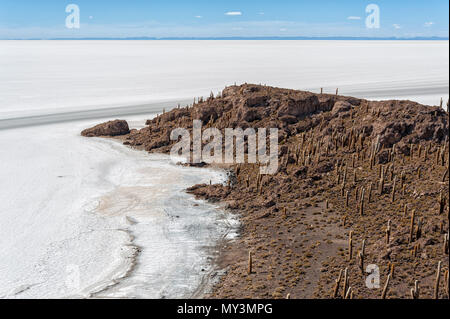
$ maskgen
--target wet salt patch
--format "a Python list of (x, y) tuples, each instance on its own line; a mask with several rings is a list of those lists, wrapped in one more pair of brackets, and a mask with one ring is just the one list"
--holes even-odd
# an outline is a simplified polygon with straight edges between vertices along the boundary
[[(121, 297), (136, 298), (172, 298), (189, 297), (195, 292), (212, 266), (212, 258), (210, 252), (221, 239), (232, 238), (234, 231), (227, 235), (237, 225), (230, 214), (219, 210), (219, 207), (194, 199), (182, 190), (194, 184), (211, 180), (215, 183), (225, 181), (225, 173), (206, 169), (190, 168), (175, 166), (168, 161), (168, 157), (164, 155), (153, 155), (151, 166), (139, 170), (140, 174), (139, 183), (146, 186), (120, 187), (102, 198), (103, 203), (95, 212), (102, 214), (124, 215), (128, 219), (132, 218), (133, 222), (128, 228), (135, 237), (134, 244), (141, 248), (136, 264), (129, 276), (116, 285), (105, 291), (94, 295), (99, 298)], [(153, 180), (154, 184), (148, 182)]]

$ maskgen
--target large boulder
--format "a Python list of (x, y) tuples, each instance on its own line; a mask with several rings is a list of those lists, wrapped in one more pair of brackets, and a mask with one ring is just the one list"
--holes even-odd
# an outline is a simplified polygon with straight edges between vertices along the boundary
[(412, 132), (414, 126), (413, 123), (408, 123), (404, 121), (395, 121), (397, 122), (382, 123), (382, 130), (380, 134), (380, 144), (389, 147), (397, 143), (404, 137)]
[(286, 115), (293, 116), (298, 118), (315, 112), (319, 110), (320, 103), (317, 96), (313, 94), (305, 92), (303, 92), (292, 97), (288, 97), (283, 101), (281, 106), (278, 111), (278, 116), (281, 117)]
[(345, 101), (339, 101), (335, 103), (332, 109), (332, 115), (335, 115), (339, 113), (346, 112), (350, 111), (352, 109), (352, 105), (349, 102)]
[(264, 107), (268, 106), (269, 103), (268, 102), (270, 98), (266, 95), (262, 94), (264, 95), (255, 95), (245, 98), (244, 101), (245, 106), (250, 108), (257, 107)]
[(125, 120), (116, 120), (110, 121), (105, 123), (99, 124), (91, 128), (86, 129), (81, 132), (82, 136), (90, 137), (105, 136), (116, 136), (128, 134), (130, 132), (128, 124)]

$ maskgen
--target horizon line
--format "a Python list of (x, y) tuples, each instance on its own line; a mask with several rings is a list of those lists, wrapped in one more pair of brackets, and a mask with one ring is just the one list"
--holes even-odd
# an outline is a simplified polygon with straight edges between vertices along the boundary
[(431, 36), (427, 37), (423, 36), (409, 37), (366, 37), (336, 36), (318, 37), (296, 36), (263, 36), (249, 37), (241, 36), (219, 37), (149, 37), (143, 36), (141, 37), (83, 37), (75, 38), (71, 37), (45, 38), (0, 38), (0, 40), (5, 41), (48, 40), (48, 41), (69, 40), (146, 40), (150, 41), (173, 40), (399, 40), (410, 40), (408, 41), (417, 40), (415, 41), (421, 40), (448, 41), (450, 37)]

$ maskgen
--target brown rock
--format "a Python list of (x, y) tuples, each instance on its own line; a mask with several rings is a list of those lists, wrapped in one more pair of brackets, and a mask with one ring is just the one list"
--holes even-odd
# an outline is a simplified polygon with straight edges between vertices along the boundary
[(128, 134), (130, 132), (128, 124), (125, 120), (116, 120), (110, 121), (105, 123), (99, 124), (91, 128), (83, 130), (81, 133), (82, 136), (90, 137), (101, 136), (116, 136)]
[(268, 105), (268, 103), (269, 97), (265, 95), (256, 95), (245, 99), (245, 106), (250, 108), (259, 107), (264, 107)]
[(351, 110), (352, 106), (349, 102), (343, 101), (339, 101), (334, 104), (334, 105), (331, 112), (334, 116), (335, 115), (339, 113), (346, 112)]
[(311, 93), (305, 92), (300, 92), (302, 93), (295, 96), (291, 97), (284, 101), (281, 107), (278, 112), (279, 117), (280, 116), (288, 115), (292, 116), (299, 117), (318, 111), (320, 104), (317, 96)]

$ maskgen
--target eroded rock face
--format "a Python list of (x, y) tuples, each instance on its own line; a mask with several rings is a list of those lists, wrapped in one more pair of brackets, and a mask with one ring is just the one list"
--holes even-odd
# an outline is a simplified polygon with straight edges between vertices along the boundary
[(265, 107), (269, 105), (268, 101), (271, 99), (268, 96), (264, 95), (256, 95), (245, 99), (245, 106), (248, 107), (252, 108), (255, 107)]
[(392, 145), (397, 143), (398, 142), (412, 130), (413, 125), (403, 121), (401, 122), (396, 122), (386, 123), (386, 124), (380, 133), (380, 143), (383, 145)]
[(105, 123), (99, 124), (91, 128), (81, 131), (81, 135), (86, 137), (107, 136), (116, 136), (128, 134), (130, 132), (128, 124), (125, 120), (116, 120), (110, 121)]
[(350, 110), (351, 110), (352, 106), (349, 102), (345, 101), (339, 101), (335, 103), (332, 110), (332, 114), (335, 115), (339, 113), (346, 112)]
[(376, 108), (375, 114), (365, 120), (366, 123), (372, 120), (373, 136), (380, 136), (380, 143), (385, 147), (390, 147), (395, 144), (401, 150), (406, 150), (405, 144), (416, 144), (422, 141), (428, 141), (439, 142), (445, 140), (448, 136), (448, 119), (443, 109), (436, 107), (426, 106), (410, 101), (383, 101), (379, 102), (369, 102), (369, 106)]
[(298, 96), (294, 97), (290, 97), (281, 104), (283, 105), (279, 108), (278, 115), (281, 116), (288, 115), (298, 117), (313, 113), (319, 110), (319, 106), (320, 104), (317, 96), (312, 94), (304, 93)]

